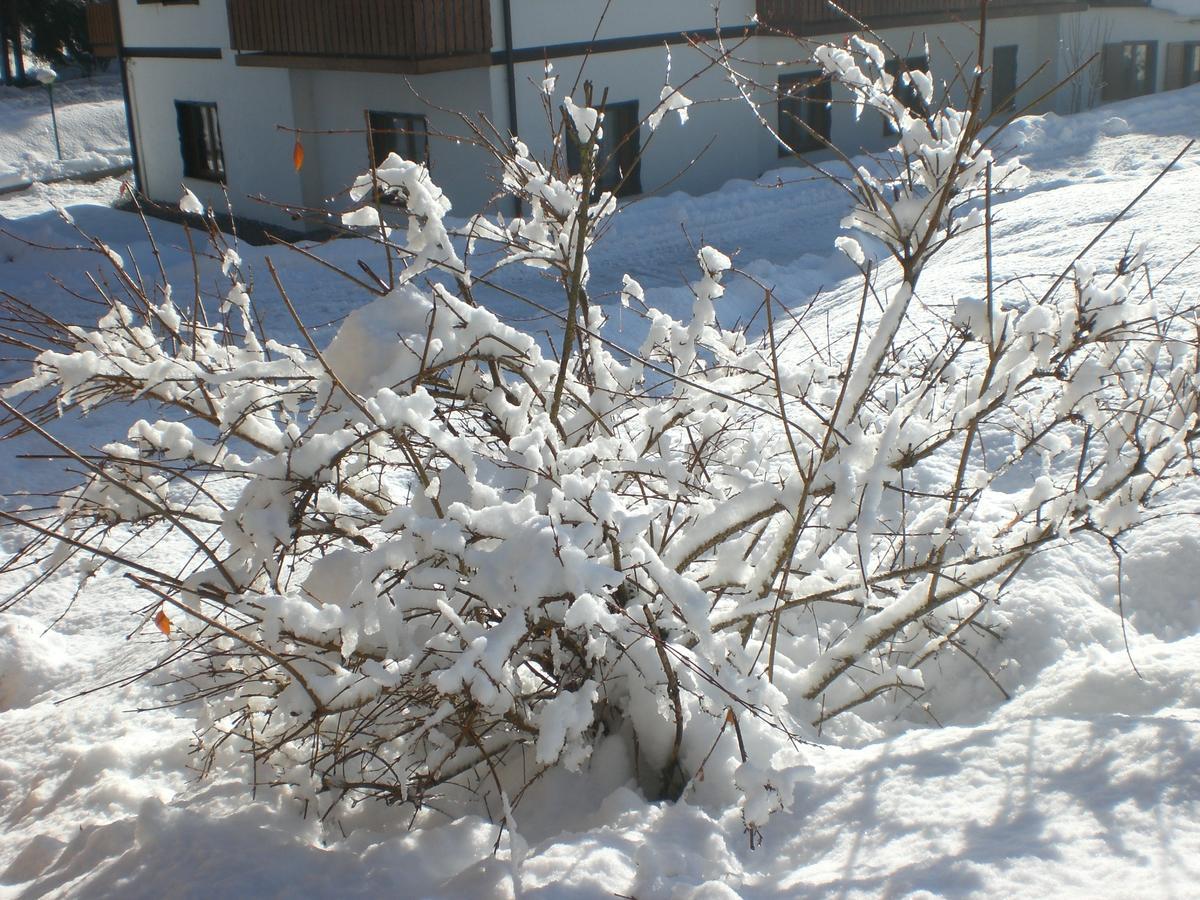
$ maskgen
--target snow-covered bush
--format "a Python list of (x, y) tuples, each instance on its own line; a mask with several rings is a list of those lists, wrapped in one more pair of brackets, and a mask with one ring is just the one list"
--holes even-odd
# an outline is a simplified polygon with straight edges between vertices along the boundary
[[(404, 262), (388, 287), (348, 317), (331, 343), (284, 344), (258, 328), (250, 280), (235, 250), (211, 227), (226, 284), (218, 311), (144, 277), (99, 241), (92, 246), (112, 267), (98, 325), (64, 325), (18, 303), (8, 341), (39, 349), (32, 376), (5, 391), (10, 423), (31, 429), (60, 410), (151, 399), (163, 410), (96, 454), (59, 447), (90, 475), (49, 514), (24, 519), (50, 566), (73, 555), (118, 566), (153, 602), (146, 613), (176, 642), (178, 678), (206, 708), (199, 752), (218, 762), (222, 748), (248, 749), (269, 777), (322, 809), (367, 796), (420, 807), (459, 789), (515, 798), (548, 767), (583, 768), (603, 735), (627, 742), (648, 792), (672, 797), (701, 776), (738, 789), (749, 828), (790, 799), (799, 742), (853, 707), (923, 694), (923, 664), (941, 652), (968, 652), (972, 632), (1029, 555), (1082, 529), (1114, 539), (1135, 525), (1157, 493), (1194, 473), (1198, 341), (1194, 312), (1163, 308), (1139, 286), (1136, 257), (1105, 273), (1077, 259), (1031, 294), (1028, 282), (994, 286), (988, 268), (981, 297), (922, 298), (921, 273), (935, 255), (962, 239), (991, 238), (991, 198), (1020, 174), (981, 138), (978, 83), (967, 110), (934, 107), (932, 80), (910, 73), (930, 112), (921, 118), (899, 102), (876, 46), (818, 47), (813, 58), (866, 109), (889, 118), (898, 134), (890, 170), (860, 168), (844, 181), (849, 207), (838, 248), (863, 271), (858, 328), (832, 337), (783, 312), (764, 288), (768, 332), (760, 341), (720, 326), (717, 313), (727, 280), (742, 276), (718, 247), (698, 251), (691, 318), (681, 321), (651, 307), (628, 275), (622, 300), (640, 308), (647, 327), (640, 347), (618, 347), (588, 292), (590, 246), (619, 208), (611, 194), (594, 191), (604, 110), (564, 100), (564, 115), (581, 144), (579, 174), (564, 172), (563, 153), (538, 161), (520, 141), (501, 149), (504, 188), (525, 210), (511, 221), (479, 215), (457, 231), (446, 223), (449, 205), (423, 165), (391, 156), (353, 186), (359, 202), (393, 190), (406, 202), (407, 230), (392, 234), (370, 204), (347, 214)], [(476, 302), (475, 245), (556, 277), (566, 313), (555, 353)], [(157, 521), (197, 550), (186, 572), (165, 572), (123, 553), (127, 525)], [(918, 328), (909, 313), (916, 304), (948, 312)], [(1013, 472), (1035, 472), (1030, 490), (1001, 490)], [(687, 112), (681, 92), (666, 90), (663, 109)]]

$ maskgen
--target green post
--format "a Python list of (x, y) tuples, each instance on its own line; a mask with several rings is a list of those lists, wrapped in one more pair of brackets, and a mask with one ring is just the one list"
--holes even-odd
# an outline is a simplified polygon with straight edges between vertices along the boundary
[(49, 98), (51, 115), (56, 148), (59, 161), (63, 159), (54, 100), (53, 88), (57, 78), (57, 74), (51, 67), (39, 67), (28, 73), (39, 82), (47, 87)]
[(54, 100), (54, 85), (52, 81), (46, 85), (49, 96), (51, 116), (57, 155), (59, 160), (63, 161), (63, 156), (60, 139)]

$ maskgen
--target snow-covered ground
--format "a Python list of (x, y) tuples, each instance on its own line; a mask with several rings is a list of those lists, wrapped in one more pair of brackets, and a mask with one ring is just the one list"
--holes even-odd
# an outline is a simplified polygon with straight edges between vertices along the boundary
[[(1108, 546), (1085, 538), (1033, 561), (1006, 597), (997, 625), (1006, 638), (988, 651), (1009, 702), (984, 678), (952, 661), (921, 709), (905, 706), (845, 726), (807, 754), (813, 772), (801, 783), (791, 812), (773, 817), (755, 850), (719, 786), (697, 784), (678, 805), (648, 803), (633, 790), (628, 763), (615, 747), (598, 751), (587, 774), (544, 778), (517, 809), (518, 841), (481, 818), (457, 819), (410, 833), (383, 809), (341, 841), (268, 789), (251, 793), (237, 772), (199, 781), (187, 766), (193, 724), (185, 712), (158, 709), (166, 695), (149, 680), (62, 699), (125, 677), (163, 651), (131, 617), (127, 584), (102, 570), (73, 600), (74, 582), (53, 579), (28, 603), (0, 616), (0, 896), (314, 896), (658, 898), (925, 896), (1200, 897), (1200, 490), (1185, 490), (1126, 547), (1121, 592), (1128, 621), (1128, 653), (1118, 612), (1116, 567)], [(831, 247), (846, 203), (836, 191), (789, 168), (755, 183), (734, 182), (712, 195), (651, 197), (629, 208), (592, 257), (601, 289), (615, 290), (622, 272), (636, 277), (659, 308), (685, 308), (693, 240), (720, 247), (794, 306), (811, 302), (836, 331), (854, 313), (852, 269)], [(1108, 107), (1073, 119), (1037, 118), (1021, 121), (1007, 139), (1034, 172), (1029, 185), (997, 206), (997, 279), (1058, 270), (1191, 139), (1200, 136), (1200, 87)], [(1091, 254), (1098, 265), (1115, 261), (1130, 241), (1148, 241), (1159, 296), (1200, 295), (1200, 224), (1200, 153), (1193, 151)], [(99, 264), (0, 237), (0, 287), (62, 315), (87, 319), (88, 309), (58, 290), (47, 273), (79, 288)], [(243, 248), (243, 258), (261, 272), (265, 255), (279, 262), (304, 318), (321, 323), (342, 317), (361, 297), (323, 269), (282, 250)], [(0, 202), (0, 226), (44, 246), (79, 243), (51, 205), (75, 203), (73, 189), (60, 185)], [(979, 293), (981, 247), (966, 242), (926, 273), (922, 299), (932, 306)], [(18, 458), (38, 446), (25, 438), (5, 441), (0, 489), (12, 506), (65, 477), (58, 463)], [(131, 259), (150, 262), (150, 246), (134, 216), (87, 203), (70, 207), (74, 220)], [(84, 444), (108, 439), (121, 429), (110, 413), (58, 424), (58, 432)], [(191, 272), (181, 228), (156, 221), (152, 228), (171, 270)], [(721, 310), (724, 321), (752, 316), (759, 299), (752, 288), (732, 286)], [(368, 249), (345, 240), (319, 252), (350, 264)], [(160, 560), (185, 550), (151, 533), (140, 538)], [(544, 297), (536, 277), (516, 276), (514, 287)], [(515, 320), (530, 311), (496, 296), (496, 307)], [(259, 296), (259, 309), (283, 328), (287, 316)], [(114, 186), (88, 186), (83, 198), (112, 197)], [(1, 597), (28, 575), (18, 572), (0, 581)], [(20, 363), (5, 362), (0, 376), (13, 377)]]
[(64, 81), (53, 86), (63, 160), (58, 160), (47, 88), (41, 87), (19, 88), (0, 86), (0, 191), (36, 182), (91, 174), (130, 166), (131, 160), (120, 80), (114, 73), (87, 79)]
[(1161, 8), (1184, 15), (1195, 16), (1200, 16), (1200, 0), (1154, 0), (1150, 5)]

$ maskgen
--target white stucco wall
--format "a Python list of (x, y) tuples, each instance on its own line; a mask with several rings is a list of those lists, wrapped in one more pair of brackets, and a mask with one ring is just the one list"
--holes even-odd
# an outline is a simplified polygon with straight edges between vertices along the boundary
[(178, 200), (184, 183), (204, 201), (222, 210), (225, 202), (221, 186), (205, 180), (184, 179), (175, 100), (217, 103), (229, 193), (238, 214), (264, 221), (291, 225), (291, 217), (247, 198), (259, 195), (281, 203), (296, 204), (303, 201), (299, 180), (291, 164), (293, 137), (276, 129), (275, 124), (293, 121), (290, 83), (287, 70), (261, 70), (248, 74), (227, 57), (221, 60), (131, 59), (128, 63), (131, 96), (135, 111), (134, 120), (139, 142), (139, 161), (145, 193), (162, 203)]
[[(1181, 15), (1165, 9), (1096, 8), (1079, 15), (1079, 26), (1073, 28), (1064, 24), (1064, 58), (1068, 60), (1085, 59), (1092, 54), (1101, 51), (1103, 42), (1152, 41), (1157, 43), (1155, 92), (1163, 90), (1168, 43), (1200, 40), (1200, 17)], [(1082, 45), (1072, 49), (1069, 45), (1072, 38)], [(1098, 59), (1093, 65), (1098, 68), (1100, 64)]]
[[(939, 95), (948, 90), (953, 104), (962, 107), (966, 100), (965, 82), (956, 75), (960, 66), (969, 76), (978, 61), (979, 39), (976, 25), (965, 23), (941, 23), (918, 29), (886, 28), (878, 33), (884, 44), (905, 58), (927, 56)], [(1055, 59), (1058, 52), (1059, 16), (1027, 16), (995, 19), (988, 24), (982, 67), (990, 70), (996, 46), (1018, 45), (1017, 85), (1029, 81), (1015, 96), (1018, 108), (1033, 102), (1053, 85), (1056, 70)], [(849, 91), (835, 86), (831, 140), (847, 155), (880, 149), (889, 143), (879, 114), (868, 112), (856, 119)], [(799, 56), (794, 43), (774, 38), (761, 41), (761, 57), (768, 65), (772, 60), (795, 59)], [(785, 66), (764, 68), (764, 80), (776, 80), (783, 75), (815, 71), (816, 66), (809, 62), (794, 62)], [(778, 157), (778, 149), (772, 145), (769, 157), (760, 161), (766, 169), (788, 163)], [(814, 35), (817, 40), (840, 40), (842, 35)], [(1040, 112), (1050, 108), (1049, 101), (1042, 101), (1033, 110)], [(990, 90), (990, 74), (984, 74), (984, 86)], [(989, 97), (984, 104), (985, 115), (992, 110)], [(772, 107), (769, 112), (773, 118), (777, 111)], [(1043, 63), (1049, 64), (1037, 73)]]
[[(600, 21), (606, 4), (600, 0), (512, 0), (514, 48), (522, 48), (590, 41), (594, 35), (600, 40), (640, 35), (651, 35), (714, 28), (714, 3), (709, 0), (613, 0), (606, 16)], [(754, 13), (755, 0), (721, 0), (720, 19), (723, 26), (745, 24)], [(498, 47), (502, 39), (501, 2), (493, 0), (494, 33)]]
[[(645, 192), (663, 188), (697, 191), (711, 190), (730, 178), (758, 174), (753, 165), (746, 167), (747, 158), (758, 156), (761, 138), (750, 109), (739, 103), (712, 102), (731, 99), (734, 90), (722, 73), (713, 69), (692, 82), (690, 77), (706, 67), (701, 54), (685, 46), (672, 47), (672, 84), (686, 86), (685, 93), (693, 102), (686, 127), (672, 113), (654, 134), (643, 125), (640, 138), (646, 151), (641, 164), (641, 184)], [(560, 98), (575, 82), (592, 81), (596, 103), (607, 89), (609, 103), (638, 100), (640, 117), (645, 118), (657, 105), (666, 76), (667, 54), (662, 47), (553, 60)], [(536, 87), (543, 79), (543, 63), (527, 63), (516, 66), (520, 136), (535, 153), (548, 156), (551, 146), (541, 94)], [(582, 86), (576, 92), (576, 99), (583, 102)]]
[[(758, 123), (753, 111), (736, 94), (722, 70), (712, 70), (687, 86), (686, 94), (695, 101), (688, 126), (680, 128), (672, 115), (654, 137), (643, 162), (642, 186), (649, 191), (663, 186), (697, 193), (712, 190), (731, 178), (752, 178), (795, 161), (779, 154), (778, 145)], [(553, 60), (562, 88), (575, 81), (580, 70), (595, 84), (597, 97), (607, 87), (610, 101), (638, 99), (643, 117), (654, 107), (665, 76), (666, 52), (662, 47)], [(925, 55), (927, 46), (931, 64), (940, 83), (954, 84), (956, 61), (971, 70), (978, 52), (978, 33), (969, 25), (948, 23), (921, 29), (888, 29), (879, 33), (885, 43), (906, 56)], [(990, 23), (983, 66), (989, 67), (995, 46), (1018, 44), (1018, 84), (1031, 77), (1044, 60), (1053, 60), (1058, 44), (1058, 17), (1001, 18)], [(764, 86), (773, 86), (781, 75), (815, 71), (816, 65), (806, 59), (811, 49), (782, 38), (758, 38), (739, 51), (737, 69)], [(869, 113), (856, 120), (848, 91), (838, 90), (834, 96), (832, 139), (847, 154), (883, 148), (887, 143), (880, 117)], [(529, 85), (541, 81), (542, 63), (518, 65), (519, 113), (523, 138), (535, 148), (548, 150), (539, 98)], [(672, 84), (681, 85), (707, 64), (702, 54), (684, 45), (672, 46)], [(1031, 102), (1052, 85), (1056, 68), (1050, 64), (1019, 93), (1017, 103)], [(756, 91), (762, 115), (774, 125), (777, 114), (771, 91)], [(816, 40), (840, 40), (842, 35), (813, 35)], [(960, 80), (954, 102), (964, 101)], [(828, 158), (828, 152), (814, 154), (815, 159)], [(684, 168), (704, 149), (690, 168)], [(650, 134), (643, 127), (643, 141)]]
[[(167, 204), (177, 201), (184, 183), (205, 202), (219, 209), (225, 208), (224, 187), (209, 181), (184, 178), (175, 100), (217, 103), (228, 190), (237, 214), (266, 222), (294, 226), (290, 215), (248, 199), (258, 195), (282, 204), (301, 204), (305, 199), (300, 180), (291, 164), (293, 137), (274, 128), (277, 123), (291, 124), (295, 118), (287, 70), (247, 70), (236, 66), (230, 49), (225, 0), (201, 0), (196, 4), (164, 4), (119, 0), (124, 45), (135, 53), (127, 62), (133, 122), (138, 144), (138, 162), (144, 190), (150, 198)], [(161, 58), (136, 54), (144, 52), (206, 50), (221, 49), (221, 59)]]
[[(483, 155), (452, 138), (467, 136), (461, 121), (443, 109), (463, 109), (492, 115), (492, 70), (477, 69), (418, 76), (236, 66), (236, 54), (230, 51), (224, 0), (201, 0), (198, 5), (137, 4), (135, 0), (121, 0), (127, 48), (222, 48), (221, 60), (139, 57), (129, 59), (129, 73), (144, 190), (153, 199), (170, 204), (179, 198), (182, 182), (208, 203), (224, 206), (221, 185), (184, 177), (175, 106), (176, 99), (217, 103), (229, 191), (238, 215), (293, 228), (303, 226), (285, 211), (251, 200), (260, 196), (285, 205), (315, 209), (345, 208), (345, 188), (369, 166), (363, 113), (368, 109), (426, 114), (432, 131), (451, 137), (431, 139), (431, 165), (457, 208), (466, 211), (482, 206), (493, 192)], [(350, 130), (358, 133), (339, 135), (304, 134), (305, 164), (298, 174), (291, 163), (295, 135), (278, 129), (279, 124), (312, 132)]]
[[(364, 116), (366, 109), (426, 115), (432, 132), (431, 169), (461, 216), (479, 210), (495, 192), (488, 155), (466, 143), (470, 131), (451, 110), (486, 115), (502, 134), (509, 128), (508, 92), (504, 66), (411, 76), (301, 69), (238, 67), (233, 53), (225, 48), (221, 61), (139, 58), (129, 63), (145, 186), (151, 197), (169, 202), (178, 197), (182, 173), (174, 100), (204, 100), (218, 103), (230, 192), (243, 216), (295, 227), (288, 214), (246, 201), (245, 195), (262, 195), (283, 203), (319, 208), (345, 206), (344, 189), (368, 166)], [(719, 69), (688, 80), (707, 65), (704, 54), (684, 44), (674, 44), (672, 82), (696, 102), (684, 127), (672, 115), (654, 137), (643, 127), (642, 188), (708, 192), (731, 178), (752, 178), (789, 163)], [(1158, 10), (1099, 9), (1080, 14), (995, 18), (989, 25), (983, 66), (990, 67), (995, 46), (1018, 44), (1018, 83), (1028, 79), (1044, 61), (1046, 66), (1017, 97), (1018, 107), (1039, 97), (1070, 69), (1072, 60), (1092, 51), (1075, 45), (1101, 39), (1159, 41), (1157, 86), (1161, 88), (1167, 41), (1200, 39), (1200, 24)], [(580, 72), (613, 102), (637, 99), (642, 117), (654, 108), (664, 81), (667, 53), (661, 46), (554, 59), (560, 91), (568, 88)], [(163, 6), (122, 0), (127, 46), (228, 47), (224, 0), (202, 0), (198, 6)], [(514, 0), (514, 46), (519, 49), (591, 40), (600, 6), (593, 0)], [(600, 38), (712, 28), (712, 6), (705, 0), (614, 0)], [(939, 82), (953, 82), (955, 62), (972, 69), (979, 43), (972, 26), (947, 23), (924, 28), (885, 30), (881, 36), (903, 56), (928, 54)], [(781, 75), (814, 70), (805, 49), (780, 38), (761, 37), (740, 48), (741, 68), (768, 87)], [(543, 62), (517, 63), (517, 113), (521, 137), (539, 154), (549, 154), (551, 144), (539, 91)], [(846, 153), (878, 149), (887, 143), (879, 116), (868, 113), (856, 121), (846, 93), (835, 93), (832, 138)], [(298, 175), (290, 164), (294, 137), (275, 128), (278, 123), (318, 133), (305, 135), (306, 164)], [(725, 0), (721, 6), (722, 24), (746, 20), (754, 0)], [(188, 181), (190, 187), (209, 202), (220, 202), (220, 186)], [(495, 45), (502, 46), (501, 0), (493, 0)], [(1065, 111), (1071, 105), (1068, 91), (1037, 107)], [(775, 122), (772, 92), (763, 90), (762, 114)]]
[(333, 208), (345, 208), (344, 190), (370, 166), (365, 127), (366, 110), (425, 115), (430, 132), (430, 172), (453, 203), (455, 215), (468, 215), (482, 208), (495, 190), (488, 178), (488, 155), (471, 144), (469, 128), (451, 110), (493, 118), (491, 71), (479, 68), (416, 76), (369, 73), (292, 70), (297, 109), (306, 111), (297, 124), (312, 132), (345, 131), (350, 133), (306, 136), (306, 167), (312, 174), (310, 201), (314, 205), (333, 198)]
[(196, 4), (139, 3), (135, 0), (119, 0), (124, 44), (129, 47), (215, 47), (228, 48), (229, 34), (224, 0), (201, 0)]

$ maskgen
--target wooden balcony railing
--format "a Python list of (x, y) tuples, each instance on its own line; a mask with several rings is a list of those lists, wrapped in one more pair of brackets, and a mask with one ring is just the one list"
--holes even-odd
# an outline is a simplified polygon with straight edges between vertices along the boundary
[(88, 38), (93, 54), (98, 57), (111, 58), (118, 56), (117, 19), (116, 0), (95, 0), (86, 6)]
[[(907, 20), (930, 22), (941, 19), (978, 17), (980, 5), (979, 0), (839, 0), (839, 5), (856, 18), (874, 27), (902, 24)], [(758, 20), (766, 26), (795, 32), (812, 31), (814, 27), (831, 25), (843, 30), (853, 30), (853, 26), (846, 17), (830, 8), (823, 0), (757, 0)], [(990, 0), (989, 9), (993, 15), (1011, 14), (1018, 11), (1037, 11), (1041, 8), (1058, 8), (1081, 7), (1085, 4), (1065, 0)]]
[(469, 67), (488, 63), (492, 47), (490, 0), (227, 0), (231, 47), (242, 54), (238, 63), (323, 68), (384, 68), (413, 72)]

